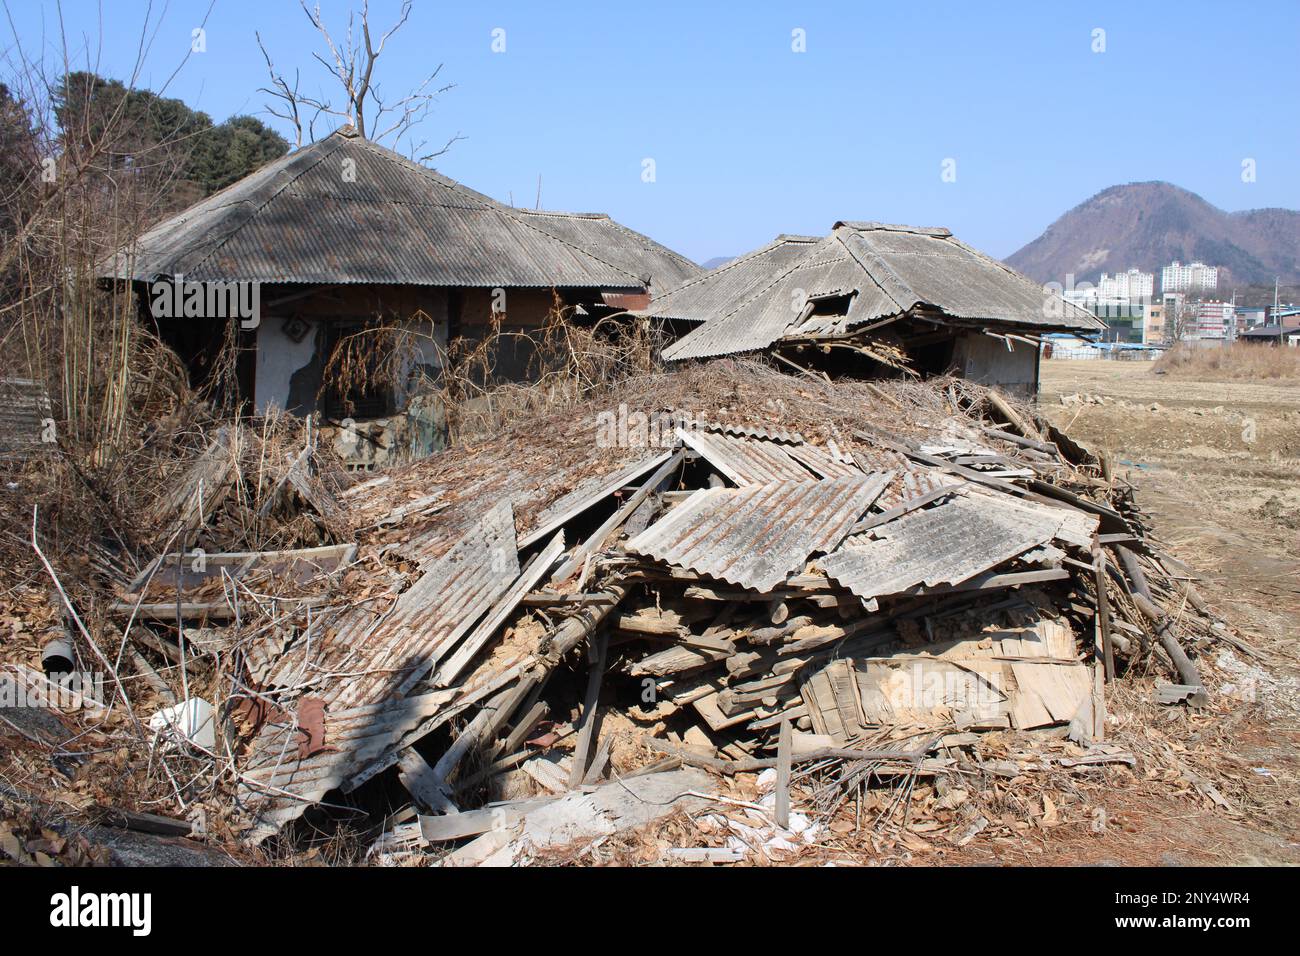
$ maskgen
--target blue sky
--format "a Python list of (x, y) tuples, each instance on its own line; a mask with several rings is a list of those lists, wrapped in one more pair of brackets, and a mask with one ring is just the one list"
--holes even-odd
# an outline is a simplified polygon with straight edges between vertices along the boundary
[[(1169, 3), (749, 2), (557, 3), (416, 0), (411, 19), (380, 61), (379, 80), (391, 96), (412, 86), (441, 61), (443, 80), (456, 84), (425, 122), (422, 137), (439, 145), (454, 133), (466, 137), (432, 165), (494, 198), (532, 206), (540, 174), (544, 208), (605, 212), (697, 260), (742, 253), (783, 232), (822, 234), (839, 218), (949, 226), (960, 238), (997, 256), (1009, 255), (1069, 208), (1115, 183), (1160, 179), (1191, 189), (1221, 208), (1300, 207), (1300, 84), (1295, 68), (1300, 36), (1300, 0), (1243, 4)], [(266, 71), (253, 36), (260, 29), (279, 65), (300, 65), (306, 89), (328, 80), (311, 58), (317, 39), (294, 0), (218, 0), (207, 22), (207, 51), (192, 57), (167, 90), (220, 120), (236, 112), (264, 115)], [(130, 71), (147, 5), (136, 0), (63, 0), (62, 17), (73, 46), (98, 46), (102, 73), (121, 77)], [(161, 21), (141, 83), (156, 88), (173, 72), (210, 0), (154, 0)], [(1, 0), (0, 55), (12, 47), (11, 19), (28, 50), (56, 42), (59, 7), (43, 0)], [(388, 26), (400, 3), (372, 0), (372, 24)], [(349, 3), (321, 2), (327, 21), (342, 31)], [(505, 29), (506, 52), (492, 52), (493, 29)], [(806, 53), (791, 50), (794, 29), (806, 31)], [(1255, 160), (1256, 182), (1241, 181), (1245, 158)], [(655, 182), (641, 178), (646, 158), (655, 162)], [(955, 182), (940, 176), (948, 159), (955, 160)], [(1094, 52), (1096, 29), (1104, 30), (1105, 52)]]

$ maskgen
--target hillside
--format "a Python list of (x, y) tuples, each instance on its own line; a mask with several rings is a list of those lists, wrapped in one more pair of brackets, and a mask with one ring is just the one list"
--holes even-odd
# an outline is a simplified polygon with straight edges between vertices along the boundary
[(1232, 284), (1272, 284), (1275, 275), (1285, 282), (1300, 282), (1300, 212), (1283, 209), (1260, 209), (1228, 213), (1191, 192), (1161, 181), (1113, 186), (1099, 193), (1058, 218), (1043, 234), (1005, 259), (1008, 264), (1039, 282), (1064, 281), (1067, 274), (1073, 274), (1076, 282), (1096, 282), (1101, 272), (1113, 273), (1135, 267), (1158, 274), (1160, 267), (1176, 259), (1185, 263), (1198, 260), (1227, 269)]

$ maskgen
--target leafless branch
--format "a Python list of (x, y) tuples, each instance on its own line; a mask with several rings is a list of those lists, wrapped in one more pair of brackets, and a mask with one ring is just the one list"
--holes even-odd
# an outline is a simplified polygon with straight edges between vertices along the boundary
[[(292, 84), (277, 69), (260, 36), (258, 40), (270, 77), (270, 85), (261, 90), (277, 101), (266, 110), (294, 127), (299, 145), (313, 134), (314, 120), (323, 115), (335, 116), (351, 124), (361, 135), (397, 148), (428, 115), (436, 100), (454, 87), (450, 84), (434, 86), (442, 68), (441, 64), (412, 91), (393, 101), (384, 98), (376, 74), (377, 61), (387, 48), (388, 42), (408, 21), (412, 7), (411, 0), (405, 0), (395, 23), (376, 40), (369, 19), (368, 0), (364, 0), (359, 14), (350, 12), (345, 33), (337, 39), (327, 26), (319, 5), (309, 7), (306, 0), (300, 0), (302, 10), (326, 49), (312, 53), (312, 58), (336, 80), (346, 99), (346, 106), (334, 106), (329, 100), (302, 93), (299, 74), (295, 71)], [(423, 153), (424, 141), (410, 148), (412, 159), (425, 160), (445, 153), (460, 135), (450, 137), (439, 151)], [(304, 131), (304, 115), (313, 114)]]

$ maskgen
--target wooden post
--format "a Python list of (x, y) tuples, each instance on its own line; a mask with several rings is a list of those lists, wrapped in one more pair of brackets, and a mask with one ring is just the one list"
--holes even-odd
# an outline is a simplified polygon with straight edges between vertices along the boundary
[(787, 718), (781, 722), (778, 736), (777, 771), (775, 798), (775, 822), (782, 829), (789, 830), (791, 768), (792, 764), (792, 730), (790, 722)]
[(1111, 633), (1107, 575), (1105, 554), (1099, 546), (1093, 546), (1095, 584), (1097, 592), (1097, 621), (1103, 653), (1106, 681), (1112, 681), (1115, 676), (1113, 649), (1113, 642)]

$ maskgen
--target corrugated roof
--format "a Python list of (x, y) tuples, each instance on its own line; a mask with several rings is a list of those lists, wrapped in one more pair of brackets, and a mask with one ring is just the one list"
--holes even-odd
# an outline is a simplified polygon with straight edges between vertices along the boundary
[(690, 273), (690, 262), (610, 220), (575, 220), (516, 210), (358, 136), (341, 131), (276, 161), (144, 233), (132, 247), (102, 265), (104, 275), (149, 281), (160, 275), (181, 274), (198, 281), (243, 280), (284, 283), (342, 284), (355, 283), (467, 286), (642, 288), (645, 273), (675, 277)]
[(602, 257), (625, 271), (647, 280), (649, 291), (668, 290), (703, 274), (704, 270), (695, 263), (643, 234), (639, 233), (601, 213), (569, 213), (553, 211), (518, 209), (526, 221), (551, 235), (584, 249), (599, 250)]
[(723, 475), (740, 486), (783, 480), (809, 481), (813, 476), (791, 456), (782, 445), (765, 440), (721, 433), (682, 428), (677, 433), (685, 443), (700, 454)]
[(697, 492), (627, 544), (627, 550), (763, 593), (802, 569), (809, 556), (835, 547), (881, 492), (891, 476), (877, 475), (818, 481), (779, 481), (733, 489), (719, 488)]
[(778, 276), (821, 240), (817, 237), (782, 235), (767, 245), (745, 256), (739, 257), (715, 269), (686, 281), (677, 287), (657, 295), (643, 312), (660, 317), (699, 322), (703, 322), (740, 302), (763, 293), (763, 278)]
[(438, 712), (450, 695), (443, 691), (395, 701), (385, 701), (337, 711), (326, 710), (324, 720), (325, 748), (300, 760), (300, 743), (304, 738), (295, 719), (287, 714), (268, 721), (251, 744), (240, 781), (240, 801), (257, 812), (253, 831), (246, 836), (254, 844), (274, 834), (285, 824), (299, 817), (308, 807), (323, 800), (329, 792), (339, 788), (381, 756), (391, 751), (403, 735)]
[(334, 682), (323, 698), (330, 706), (358, 706), (406, 692), (437, 660), (446, 655), (519, 574), (514, 518), (509, 500), (501, 501), (485, 513), (447, 550), (437, 541), (426, 554), (415, 554), (422, 575), (383, 612), (365, 604), (349, 609), (329, 631), (329, 638), (317, 638), (318, 652), (306, 668), (300, 655), (289, 651), (271, 683), (291, 687), (316, 672), (353, 674), (353, 679)]
[(1008, 510), (993, 496), (970, 497), (959, 494), (947, 502), (927, 510), (914, 511), (871, 531), (874, 540), (862, 534), (846, 541), (839, 550), (822, 558), (819, 563), (828, 576), (864, 599), (899, 593), (919, 584), (930, 586), (956, 584), (1053, 539), (1062, 522), (1045, 509), (1035, 514), (1022, 509)]
[[(726, 278), (725, 266), (652, 301), (645, 314), (665, 317), (694, 319), (705, 323), (664, 350), (665, 359), (678, 360), (760, 350), (788, 337), (840, 334), (862, 324), (927, 306), (955, 319), (1038, 328), (1064, 328), (1093, 331), (1104, 327), (1093, 315), (1063, 300), (1003, 264), (956, 240), (947, 230), (862, 222), (839, 222), (828, 237), (815, 243), (803, 241), (783, 258), (773, 257), (774, 243), (745, 258), (750, 268)], [(810, 298), (852, 294), (846, 315), (800, 320), (803, 304)]]

